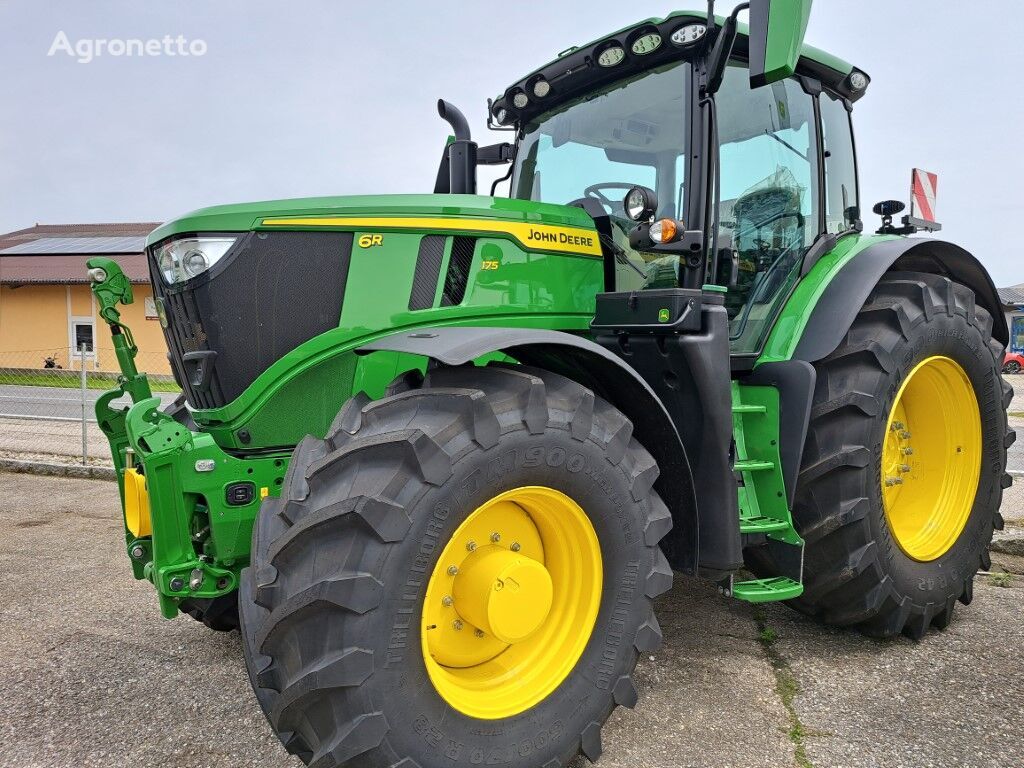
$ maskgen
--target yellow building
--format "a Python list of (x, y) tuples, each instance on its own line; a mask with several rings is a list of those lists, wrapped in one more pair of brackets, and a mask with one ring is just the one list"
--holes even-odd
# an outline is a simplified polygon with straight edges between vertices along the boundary
[(169, 375), (171, 371), (166, 356), (166, 347), (155, 309), (143, 247), (145, 236), (159, 224), (142, 223), (134, 224), (39, 225), (0, 236), (0, 369), (43, 369), (48, 358), (63, 369), (80, 369), (84, 344), (87, 371), (118, 371), (108, 330), (98, 316), (86, 273), (86, 260), (97, 254), (116, 259), (132, 282), (135, 302), (122, 310), (122, 319), (133, 331), (139, 350), (139, 368), (149, 373)]

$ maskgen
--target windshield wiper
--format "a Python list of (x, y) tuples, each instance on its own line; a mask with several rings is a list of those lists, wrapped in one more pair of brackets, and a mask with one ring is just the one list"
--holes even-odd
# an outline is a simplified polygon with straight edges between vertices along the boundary
[(626, 251), (617, 244), (611, 236), (601, 234), (599, 237), (600, 242), (611, 251), (617, 263), (630, 267), (639, 275), (646, 280), (648, 276), (646, 272), (637, 267), (628, 257)]
[(778, 142), (790, 150), (805, 161), (809, 161), (808, 155), (802, 153), (792, 145), (773, 133), (769, 129), (765, 129), (764, 133)]

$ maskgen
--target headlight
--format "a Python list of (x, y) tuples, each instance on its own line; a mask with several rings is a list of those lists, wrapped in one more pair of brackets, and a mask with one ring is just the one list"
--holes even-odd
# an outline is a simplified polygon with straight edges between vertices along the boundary
[(165, 280), (170, 284), (181, 283), (197, 276), (208, 270), (223, 257), (238, 238), (219, 236), (217, 237), (191, 237), (168, 241), (158, 248), (155, 255), (158, 266)]

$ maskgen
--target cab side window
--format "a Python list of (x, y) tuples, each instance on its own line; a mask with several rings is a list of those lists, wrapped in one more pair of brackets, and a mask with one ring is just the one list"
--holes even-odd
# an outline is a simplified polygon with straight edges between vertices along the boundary
[(732, 282), (725, 300), (730, 318), (731, 347), (734, 353), (749, 353), (758, 351), (776, 315), (798, 276), (804, 253), (817, 237), (819, 215), (817, 141), (813, 100), (794, 79), (786, 80), (751, 90), (747, 67), (730, 66), (716, 100), (720, 156), (719, 218), (719, 279)]
[(825, 215), (827, 232), (838, 234), (853, 229), (859, 219), (859, 209), (855, 157), (850, 115), (843, 101), (823, 92), (819, 101), (824, 147), (826, 188)]

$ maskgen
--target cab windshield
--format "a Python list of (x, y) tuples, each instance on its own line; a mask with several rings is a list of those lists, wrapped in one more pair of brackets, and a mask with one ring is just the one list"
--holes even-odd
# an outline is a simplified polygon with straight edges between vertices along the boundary
[(655, 190), (659, 204), (658, 217), (678, 218), (684, 209), (685, 150), (689, 62), (677, 62), (660, 69), (648, 71), (632, 79), (619, 82), (558, 107), (525, 126), (516, 156), (512, 189), (514, 198), (566, 204), (588, 197), (596, 199), (611, 216), (618, 232), (625, 233), (635, 226), (624, 214), (622, 200), (629, 188), (638, 184)]

